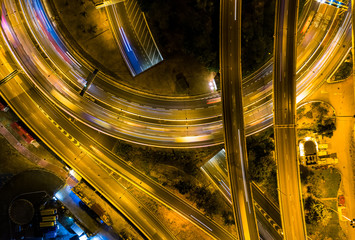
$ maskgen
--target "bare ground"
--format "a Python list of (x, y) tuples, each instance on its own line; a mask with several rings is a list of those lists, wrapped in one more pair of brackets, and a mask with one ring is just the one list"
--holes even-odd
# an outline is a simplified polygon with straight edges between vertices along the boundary
[[(133, 78), (129, 72), (112, 35), (104, 8), (98, 10), (93, 6), (96, 1), (90, 0), (58, 0), (56, 1), (50, 0), (52, 4), (55, 8), (50, 10), (58, 14), (59, 19), (56, 19), (61, 27), (67, 30), (62, 32), (67, 35), (66, 38), (76, 42), (86, 54), (90, 56), (92, 61), (97, 63), (105, 68), (103, 70), (116, 77), (117, 80), (136, 89), (155, 94), (172, 95), (196, 95), (210, 92), (208, 83), (216, 75), (205, 68), (195, 60), (186, 56), (177, 56), (167, 59), (137, 76)], [(185, 77), (188, 84), (188, 89), (179, 89), (178, 85), (177, 76), (181, 76)]]

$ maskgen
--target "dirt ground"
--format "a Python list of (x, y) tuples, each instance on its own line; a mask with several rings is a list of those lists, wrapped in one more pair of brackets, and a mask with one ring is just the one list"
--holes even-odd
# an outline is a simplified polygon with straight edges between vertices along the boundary
[[(93, 4), (98, 1), (86, 0), (77, 1), (59, 0), (56, 1), (50, 0), (56, 8), (51, 10), (58, 13), (59, 17), (58, 21), (60, 26), (67, 30), (62, 32), (71, 43), (72, 47), (78, 44), (85, 53), (91, 57), (93, 61), (104, 67), (103, 71), (110, 71), (109, 75), (113, 75), (116, 79), (124, 84), (143, 91), (155, 94), (172, 95), (177, 95), (181, 96), (202, 94), (210, 92), (209, 85), (209, 81), (212, 80), (215, 74), (209, 71), (198, 63), (197, 61), (186, 56), (177, 56), (167, 59), (135, 77), (131, 76), (116, 44), (110, 29), (104, 8), (97, 10)], [(188, 89), (180, 90), (178, 80), (179, 76), (185, 77), (189, 86)], [(74, 40), (75, 44), (72, 44)]]

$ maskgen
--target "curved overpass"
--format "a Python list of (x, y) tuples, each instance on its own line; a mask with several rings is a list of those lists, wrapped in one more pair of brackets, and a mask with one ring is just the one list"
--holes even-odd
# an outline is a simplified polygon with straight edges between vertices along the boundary
[[(51, 100), (65, 111), (86, 124), (100, 131), (115, 137), (141, 144), (164, 147), (199, 147), (219, 144), (223, 142), (221, 111), (221, 103), (207, 104), (208, 99), (219, 98), (218, 94), (211, 97), (205, 95), (186, 98), (176, 98), (152, 95), (130, 89), (126, 86), (118, 85), (111, 77), (101, 73), (89, 89), (87, 98), (79, 97), (78, 93), (85, 82), (85, 77), (94, 69), (62, 40), (58, 33), (56, 37), (49, 37), (56, 32), (40, 6), (40, 2), (36, 0), (22, 0), (20, 5), (7, 5), (6, 9), (10, 14), (8, 18), (4, 17), (2, 26), (7, 38), (9, 46), (34, 82)], [(323, 79), (331, 75), (348, 51), (350, 47), (349, 40), (351, 36), (350, 19), (349, 14), (345, 14), (343, 22), (339, 17), (333, 17), (337, 14), (336, 9), (313, 2), (308, 13), (316, 10), (326, 16), (332, 16), (334, 20), (327, 22), (327, 34), (316, 27), (312, 24), (306, 29), (306, 33), (300, 41), (303, 50), (299, 52), (299, 58), (304, 62), (298, 66), (298, 102), (321, 84)], [(272, 64), (267, 64), (262, 70), (245, 79), (243, 85), (245, 108), (245, 120), (247, 134), (252, 134), (272, 124), (271, 74)], [(310, 40), (315, 33), (319, 40), (317, 44)], [(19, 23), (20, 18), (27, 19), (26, 24)], [(330, 55), (337, 53), (334, 58)], [(24, 14), (20, 15), (21, 9)], [(38, 42), (37, 46), (32, 43)]]
[[(120, 183), (112, 176), (119, 176), (176, 212), (194, 224), (215, 239), (236, 239), (230, 233), (185, 201), (179, 198), (156, 182), (128, 164), (122, 159), (116, 156), (92, 136), (86, 133), (68, 120), (61, 111), (51, 104), (36, 86), (32, 86), (31, 80), (19, 74), (16, 78), (1, 86), (1, 93), (10, 104), (12, 108), (19, 116), (31, 129), (44, 142), (64, 161), (92, 185), (111, 203), (118, 209), (140, 229), (145, 235), (151, 239), (175, 239), (168, 229), (157, 220), (145, 207), (138, 203)], [(10, 56), (6, 56), (2, 50), (0, 53), (0, 60), (8, 69), (12, 69), (14, 65)], [(0, 68), (0, 76), (4, 77), (13, 71), (4, 72), (4, 68)]]

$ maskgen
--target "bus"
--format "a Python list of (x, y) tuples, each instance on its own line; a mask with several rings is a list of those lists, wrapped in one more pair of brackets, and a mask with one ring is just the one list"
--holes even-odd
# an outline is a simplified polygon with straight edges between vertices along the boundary
[(44, 209), (46, 210), (41, 210), (40, 213), (42, 216), (50, 215), (54, 215), (57, 214), (57, 210), (55, 209)]
[(42, 216), (42, 222), (47, 222), (56, 221), (58, 218), (58, 216), (56, 215), (52, 216)]
[(40, 228), (54, 227), (56, 225), (56, 221), (51, 221), (53, 222), (40, 222)]

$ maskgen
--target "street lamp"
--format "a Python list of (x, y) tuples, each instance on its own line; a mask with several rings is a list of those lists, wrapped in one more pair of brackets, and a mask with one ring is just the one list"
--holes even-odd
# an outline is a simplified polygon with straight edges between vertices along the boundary
[(353, 116), (331, 116), (334, 118), (342, 117), (346, 117), (355, 118), (355, 115), (351, 115)]

